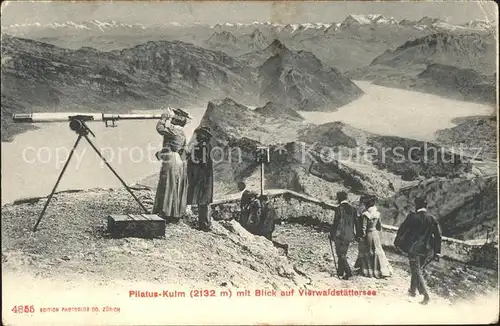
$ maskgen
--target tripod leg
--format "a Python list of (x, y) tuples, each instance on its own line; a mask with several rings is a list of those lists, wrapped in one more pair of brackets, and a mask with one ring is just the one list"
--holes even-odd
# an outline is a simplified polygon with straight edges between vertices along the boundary
[(55, 192), (57, 187), (60, 182), (65, 171), (74, 153), (74, 152), (82, 137), (83, 136), (79, 135), (71, 151), (55, 184), (51, 192), (39, 217), (34, 227), (33, 232), (35, 232), (53, 196)]
[(102, 155), (100, 152), (91, 141), (86, 134), (84, 136), (94, 150), (107, 166), (120, 181), (127, 190), (141, 207), (144, 211), (145, 213), (149, 213), (149, 212), (140, 201), (125, 182), (118, 174), (108, 162)]

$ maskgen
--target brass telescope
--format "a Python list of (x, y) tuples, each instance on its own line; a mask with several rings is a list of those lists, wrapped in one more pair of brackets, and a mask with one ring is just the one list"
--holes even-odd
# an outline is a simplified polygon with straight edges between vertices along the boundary
[[(107, 127), (116, 127), (115, 121), (120, 120), (144, 120), (161, 119), (162, 114), (117, 114), (95, 113), (21, 113), (17, 114), (13, 114), (13, 121), (16, 123), (41, 123), (68, 122), (70, 129), (77, 134), (77, 139), (72, 148), (60, 174), (43, 208), (32, 231), (35, 232), (48, 206), (52, 199), (54, 194), (82, 137), (87, 141), (97, 154), (111, 171), (119, 180), (125, 188), (132, 196), (145, 213), (150, 213), (127, 184), (119, 175), (89, 138), (89, 134), (95, 137), (94, 133), (90, 129), (87, 125), (87, 122), (98, 121), (103, 121)], [(181, 109), (172, 109), (175, 114), (174, 119), (177, 117), (182, 117), (192, 121), (192, 115)]]
[[(17, 123), (41, 123), (64, 122), (69, 122), (77, 120), (85, 122), (96, 121), (103, 121), (107, 127), (116, 127), (116, 121), (121, 120), (151, 120), (155, 119), (157, 120), (161, 119), (161, 114), (143, 114), (141, 113), (123, 114), (93, 113), (21, 113), (17, 114), (13, 114), (13, 121)], [(181, 109), (173, 109), (174, 113), (189, 120), (192, 120), (192, 115)]]

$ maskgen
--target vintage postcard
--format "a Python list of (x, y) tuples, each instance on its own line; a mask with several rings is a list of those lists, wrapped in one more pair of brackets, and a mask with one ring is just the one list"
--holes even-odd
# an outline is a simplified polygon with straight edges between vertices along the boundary
[(118, 325), (441, 324), (498, 322), (498, 7), (493, 1), (289, 1), (47, 1), (5, 1), (1, 8), (1, 170), (2, 322), (6, 325)]

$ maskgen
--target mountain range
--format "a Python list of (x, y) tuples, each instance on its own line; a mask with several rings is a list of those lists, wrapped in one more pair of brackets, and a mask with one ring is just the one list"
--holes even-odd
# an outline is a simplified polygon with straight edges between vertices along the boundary
[[(284, 47), (280, 53), (270, 54), (260, 66), (253, 67), (220, 51), (211, 50), (180, 41), (151, 41), (130, 48), (105, 52), (86, 47), (75, 50), (67, 49), (32, 40), (3, 35), (2, 42), (2, 110), (2, 124), (8, 130), (16, 130), (7, 126), (10, 115), (15, 112), (77, 110), (105, 112), (110, 110), (120, 112), (136, 109), (157, 109), (165, 104), (183, 107), (204, 106), (210, 99), (228, 96), (249, 105), (264, 105), (271, 100), (291, 108), (313, 110), (332, 110), (361, 96), (363, 91), (335, 69), (325, 65), (311, 53), (290, 51)], [(2, 133), (2, 137), (9, 137), (9, 133)], [(271, 91), (274, 86), (278, 87), (278, 91)]]
[(298, 51), (302, 50), (311, 52), (324, 63), (337, 69), (342, 73), (369, 65), (373, 59), (385, 53), (385, 51), (395, 49), (408, 41), (418, 39), (434, 33), (462, 34), (473, 33), (484, 35), (494, 35), (496, 24), (492, 21), (473, 21), (460, 25), (448, 23), (438, 18), (424, 17), (419, 20), (396, 19), (377, 14), (359, 15), (353, 14), (346, 17), (343, 21), (335, 22), (284, 24), (265, 22), (241, 23), (224, 23), (213, 25), (197, 24), (183, 25), (175, 22), (148, 24), (131, 24), (114, 21), (100, 21), (96, 20), (77, 22), (70, 21), (48, 24), (33, 23), (2, 26), (2, 31), (11, 35), (32, 39), (70, 49), (78, 49), (82, 47), (92, 47), (102, 51), (130, 48), (151, 41), (183, 41), (213, 50), (221, 51), (233, 57), (264, 49), (277, 39), (291, 50)]
[(168, 103), (181, 106), (206, 103), (208, 97), (230, 95), (240, 99), (252, 90), (245, 67), (235, 60), (221, 52), (212, 51), (179, 41), (170, 42), (164, 41), (150, 42), (128, 49), (104, 52), (89, 48), (84, 48), (74, 51), (31, 40), (4, 36), (2, 42), (2, 95), (18, 102), (21, 106), (33, 108), (44, 107), (45, 110), (58, 110), (66, 106), (91, 108), (120, 106), (127, 102), (129, 107), (153, 107), (158, 103)]
[[(417, 21), (413, 21), (406, 19), (398, 20), (392, 17), (385, 17), (380, 14), (353, 14), (348, 16), (341, 22), (309, 23), (282, 24), (273, 22), (261, 22), (257, 21), (250, 23), (221, 23), (212, 25), (197, 23), (184, 25), (177, 22), (147, 24), (118, 22), (113, 20), (109, 21), (90, 20), (88, 21), (72, 21), (49, 23), (43, 24), (36, 22), (20, 24), (2, 25), (2, 29), (7, 33), (21, 36), (21, 33), (27, 34), (42, 30), (77, 30), (81, 31), (86, 30), (97, 30), (101, 31), (111, 30), (126, 29), (130, 30), (137, 29), (143, 30), (150, 29), (187, 29), (203, 27), (218, 30), (224, 29), (243, 30), (248, 28), (253, 30), (257, 28), (262, 29), (272, 28), (275, 31), (279, 31), (289, 29), (293, 32), (307, 29), (326, 30), (332, 27), (343, 27), (356, 25), (385, 24), (412, 26), (418, 29), (429, 28), (444, 28), (485, 30), (492, 29), (496, 23), (495, 21), (475, 20), (462, 24), (450, 24), (438, 18), (424, 17)], [(249, 32), (246, 31), (241, 34)]]

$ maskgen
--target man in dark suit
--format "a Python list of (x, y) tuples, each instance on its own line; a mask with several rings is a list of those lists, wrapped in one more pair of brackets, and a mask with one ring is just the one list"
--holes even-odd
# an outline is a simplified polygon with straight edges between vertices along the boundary
[(198, 128), (194, 131), (193, 138), (188, 147), (187, 164), (188, 190), (187, 188), (187, 205), (198, 205), (198, 217), (199, 229), (206, 232), (211, 230), (212, 221), (210, 209), (210, 205), (213, 201), (213, 171), (212, 148), (212, 140), (213, 136), (209, 127), (203, 126)]
[(350, 244), (355, 238), (355, 231), (357, 234), (357, 225), (356, 221), (357, 217), (357, 212), (355, 208), (350, 205), (347, 201), (348, 197), (346, 192), (341, 191), (337, 193), (337, 199), (340, 204), (335, 210), (335, 214), (333, 224), (330, 233), (330, 239), (334, 241), (335, 245), (336, 253), (338, 257), (338, 264), (337, 275), (345, 280), (349, 279), (353, 275), (347, 259), (347, 252)]
[(425, 198), (420, 197), (415, 200), (416, 212), (411, 212), (400, 226), (395, 242), (396, 247), (408, 254), (411, 272), (411, 282), (409, 292), (409, 296), (415, 296), (417, 289), (424, 298), (421, 304), (428, 304), (430, 299), (422, 272), (422, 265), (430, 258), (439, 261), (441, 253), (441, 242), (442, 238), (441, 231), (437, 218), (426, 211), (427, 203)]

